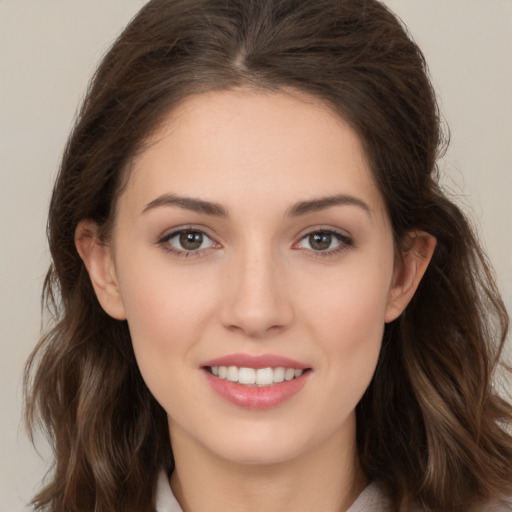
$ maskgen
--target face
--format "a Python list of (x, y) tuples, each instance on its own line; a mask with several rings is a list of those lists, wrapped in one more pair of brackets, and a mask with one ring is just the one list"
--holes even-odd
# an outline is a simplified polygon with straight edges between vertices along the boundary
[(319, 101), (291, 94), (236, 90), (192, 96), (174, 110), (134, 162), (128, 182), (119, 199), (109, 254), (112, 278), (119, 295), (104, 307), (114, 316), (127, 319), (138, 364), (149, 389), (169, 415), (172, 442), (193, 444), (221, 458), (242, 463), (263, 463), (292, 460), (333, 441), (353, 444), (355, 433), (355, 407), (370, 382), (379, 354), (384, 324), (396, 316), (393, 299), (396, 286), (392, 232), (381, 195), (373, 181), (360, 141), (353, 130)]

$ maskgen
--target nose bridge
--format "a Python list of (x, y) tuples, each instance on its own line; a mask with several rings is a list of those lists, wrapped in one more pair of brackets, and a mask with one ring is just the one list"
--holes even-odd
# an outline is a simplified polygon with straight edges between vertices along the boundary
[(227, 295), (223, 309), (223, 322), (226, 327), (243, 331), (247, 335), (253, 337), (260, 337), (274, 331), (283, 329), (291, 321), (292, 309), (284, 282), (283, 270), (278, 255), (269, 244), (260, 243), (256, 240), (246, 242), (233, 256), (229, 266), (228, 284), (226, 282)]

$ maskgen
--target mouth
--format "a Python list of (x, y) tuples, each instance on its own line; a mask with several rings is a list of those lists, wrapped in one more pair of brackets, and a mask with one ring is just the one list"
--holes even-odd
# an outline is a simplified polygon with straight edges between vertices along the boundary
[(291, 381), (300, 377), (311, 369), (307, 368), (297, 368), (280, 366), (276, 367), (252, 368), (248, 367), (228, 366), (221, 366), (206, 366), (205, 369), (212, 375), (220, 379), (246, 386), (259, 387), (267, 387), (282, 383)]
[(201, 368), (211, 389), (228, 402), (242, 408), (263, 410), (278, 406), (288, 401), (302, 390), (308, 381), (313, 369), (298, 361), (278, 355), (272, 354), (251, 355), (247, 354), (231, 354), (202, 363)]

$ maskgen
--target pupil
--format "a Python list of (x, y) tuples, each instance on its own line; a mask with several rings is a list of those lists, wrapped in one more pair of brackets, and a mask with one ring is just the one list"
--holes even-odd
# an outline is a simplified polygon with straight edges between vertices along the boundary
[(316, 233), (311, 235), (310, 235), (309, 239), (310, 245), (313, 249), (321, 251), (330, 248), (332, 236), (328, 233)]
[(180, 234), (180, 243), (183, 248), (187, 250), (195, 250), (201, 247), (203, 240), (202, 233), (198, 232), (185, 232)]

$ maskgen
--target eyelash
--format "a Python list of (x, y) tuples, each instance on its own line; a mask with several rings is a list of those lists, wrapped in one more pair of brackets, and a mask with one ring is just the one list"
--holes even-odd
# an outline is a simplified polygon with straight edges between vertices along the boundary
[[(157, 241), (157, 245), (161, 246), (165, 251), (179, 257), (185, 257), (185, 258), (205, 256), (210, 250), (219, 248), (222, 246), (214, 241), (204, 230), (197, 228), (189, 227), (176, 230), (162, 237)], [(337, 255), (351, 248), (354, 244), (352, 238), (347, 235), (331, 229), (317, 229), (308, 232), (300, 237), (298, 241), (293, 244), (292, 248), (296, 250), (305, 250), (309, 253), (311, 257), (317, 257), (322, 258)], [(197, 234), (203, 237), (202, 243), (205, 238), (211, 241), (211, 245), (202, 249), (199, 248), (190, 250), (184, 249), (179, 249), (170, 244), (171, 239), (184, 234)], [(310, 237), (317, 234), (326, 235), (335, 238), (338, 242), (337, 246), (331, 249), (317, 250), (299, 247), (299, 244)]]
[[(343, 253), (355, 245), (352, 238), (346, 234), (337, 231), (332, 229), (321, 229), (321, 228), (305, 233), (292, 247), (297, 250), (306, 250), (311, 257), (325, 258), (330, 256), (334, 256)], [(337, 246), (331, 249), (320, 250), (308, 249), (303, 249), (297, 246), (303, 241), (306, 240), (310, 237), (318, 234), (327, 235), (336, 239), (338, 243)]]
[[(190, 226), (191, 227), (182, 228), (174, 231), (162, 237), (157, 241), (157, 245), (161, 246), (165, 251), (174, 255), (174, 256), (187, 258), (194, 257), (200, 257), (204, 255), (212, 249), (220, 248), (220, 244), (216, 243), (204, 230)], [(200, 234), (204, 239), (210, 240), (211, 244), (209, 247), (201, 249), (189, 250), (183, 249), (179, 249), (170, 244), (171, 239), (183, 234), (193, 234)]]

